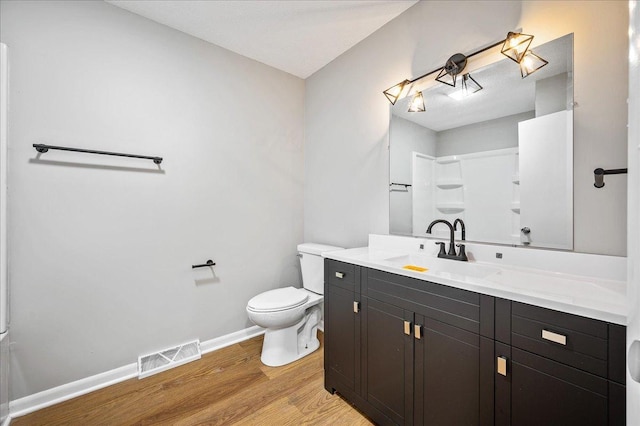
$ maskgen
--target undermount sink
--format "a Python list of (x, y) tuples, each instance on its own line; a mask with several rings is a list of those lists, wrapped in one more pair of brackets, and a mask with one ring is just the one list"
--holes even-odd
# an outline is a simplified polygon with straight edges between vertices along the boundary
[[(499, 268), (479, 264), (472, 262), (466, 262), (443, 259), (424, 255), (413, 254), (386, 258), (381, 263), (397, 268), (427, 274), (435, 274), (443, 276), (450, 275), (456, 275), (456, 277), (462, 277), (485, 278), (500, 271)], [(426, 268), (427, 270), (422, 272), (412, 268), (404, 268), (407, 266), (416, 266), (420, 268)]]

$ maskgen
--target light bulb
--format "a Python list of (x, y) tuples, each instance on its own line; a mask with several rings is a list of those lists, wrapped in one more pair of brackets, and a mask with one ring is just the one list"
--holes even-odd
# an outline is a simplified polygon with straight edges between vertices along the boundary
[(542, 58), (534, 54), (532, 51), (528, 51), (521, 61), (520, 66), (522, 78), (524, 78), (548, 64), (548, 62)]
[(412, 99), (411, 100), (408, 110), (408, 112), (424, 112), (425, 110), (426, 109), (422, 92), (416, 92)]

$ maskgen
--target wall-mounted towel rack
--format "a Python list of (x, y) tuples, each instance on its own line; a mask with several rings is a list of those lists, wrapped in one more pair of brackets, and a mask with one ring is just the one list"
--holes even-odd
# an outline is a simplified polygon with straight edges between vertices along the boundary
[(119, 156), (124, 157), (146, 159), (152, 160), (156, 164), (161, 164), (164, 159), (162, 157), (152, 156), (146, 156), (130, 154), (110, 152), (103, 151), (82, 149), (76, 148), (56, 146), (47, 145), (43, 144), (33, 144), (33, 147), (40, 153), (46, 153), (50, 149), (54, 150), (58, 150), (78, 152), (103, 155)]
[(604, 175), (617, 174), (623, 174), (628, 173), (628, 168), (617, 169), (613, 169), (605, 170), (601, 168), (594, 169), (594, 177), (595, 181), (594, 186), (597, 188), (601, 188), (605, 186), (604, 179)]
[(211, 260), (207, 260), (207, 262), (203, 264), (193, 265), (192, 264), (192, 269), (194, 269), (202, 267), (207, 267), (214, 266), (217, 264), (210, 259)]
[[(413, 186), (411, 184), (395, 183), (390, 183), (389, 186), (389, 191), (392, 192), (408, 193), (409, 192), (409, 188)], [(397, 187), (402, 187), (400, 188), (395, 188)]]

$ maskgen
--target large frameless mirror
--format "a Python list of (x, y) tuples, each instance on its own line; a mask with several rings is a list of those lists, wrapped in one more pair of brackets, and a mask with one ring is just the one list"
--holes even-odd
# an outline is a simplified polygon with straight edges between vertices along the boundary
[[(571, 250), (573, 245), (573, 33), (534, 48), (536, 53), (547, 60), (548, 64), (523, 79), (518, 65), (506, 58), (459, 77), (467, 83), (465, 91), (461, 82), (454, 87), (443, 84), (436, 84), (423, 91), (425, 112), (408, 112), (411, 97), (402, 98), (391, 107), (390, 136), (390, 234), (425, 237), (428, 224), (435, 219), (454, 220), (461, 217), (466, 224), (467, 240), (481, 242), (554, 248)], [(447, 229), (434, 229), (434, 237), (448, 238)]]

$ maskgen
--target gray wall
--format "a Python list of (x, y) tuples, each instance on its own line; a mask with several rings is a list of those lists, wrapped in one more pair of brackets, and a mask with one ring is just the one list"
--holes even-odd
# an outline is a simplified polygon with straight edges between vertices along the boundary
[[(306, 80), (305, 113), (305, 232), (305, 238), (351, 247), (366, 245), (368, 233), (388, 233), (388, 153), (387, 148), (389, 103), (380, 92), (405, 78), (411, 78), (442, 65), (454, 52), (469, 52), (503, 38), (509, 30), (520, 28), (526, 33), (535, 35), (534, 45), (541, 44), (571, 32), (575, 33), (574, 55), (575, 99), (580, 105), (575, 111), (574, 175), (575, 249), (582, 252), (624, 255), (626, 251), (626, 175), (607, 176), (607, 185), (602, 191), (593, 187), (593, 170), (598, 167), (617, 168), (626, 166), (627, 66), (627, 47), (628, 7), (626, 2), (595, 1), (585, 2), (560, 1), (493, 2), (489, 1), (424, 1), (417, 4)], [(457, 24), (455, 33), (450, 30), (453, 16)]]
[(530, 119), (535, 117), (535, 113), (532, 111), (459, 127), (443, 131), (437, 133), (437, 157), (463, 154), (518, 147), (518, 122), (525, 120)]
[[(436, 133), (432, 130), (397, 116), (392, 116), (389, 131), (393, 136), (393, 144), (390, 144), (390, 181), (394, 183), (412, 184), (412, 152), (417, 152), (435, 157), (436, 149)], [(392, 186), (389, 193), (390, 201), (390, 221), (389, 226), (390, 233), (412, 235), (412, 194), (413, 188), (404, 188), (397, 186)]]
[(390, 124), (390, 134), (392, 134), (394, 143), (390, 147), (390, 176), (392, 182), (405, 183), (411, 183), (412, 177), (411, 163), (413, 151), (435, 157), (436, 155), (436, 143), (437, 133), (432, 130), (405, 119), (393, 115)]
[(536, 117), (537, 117), (565, 110), (569, 108), (568, 103), (570, 103), (572, 86), (568, 85), (568, 77), (567, 73), (563, 73), (544, 79), (536, 81), (535, 112)]
[[(303, 139), (304, 81), (100, 1), (22, 2), (1, 1), (0, 39), (9, 46), (11, 73), (9, 132), (10, 262), (11, 279), (12, 399), (135, 362), (138, 355), (197, 338), (208, 340), (250, 326), (245, 310), (247, 300), (262, 291), (285, 285), (300, 285), (296, 246), (303, 238)], [(33, 142), (164, 156), (161, 173), (151, 161), (135, 160), (50, 151), (38, 158)], [(211, 258), (217, 262), (215, 279), (208, 270), (191, 270), (191, 265)]]

